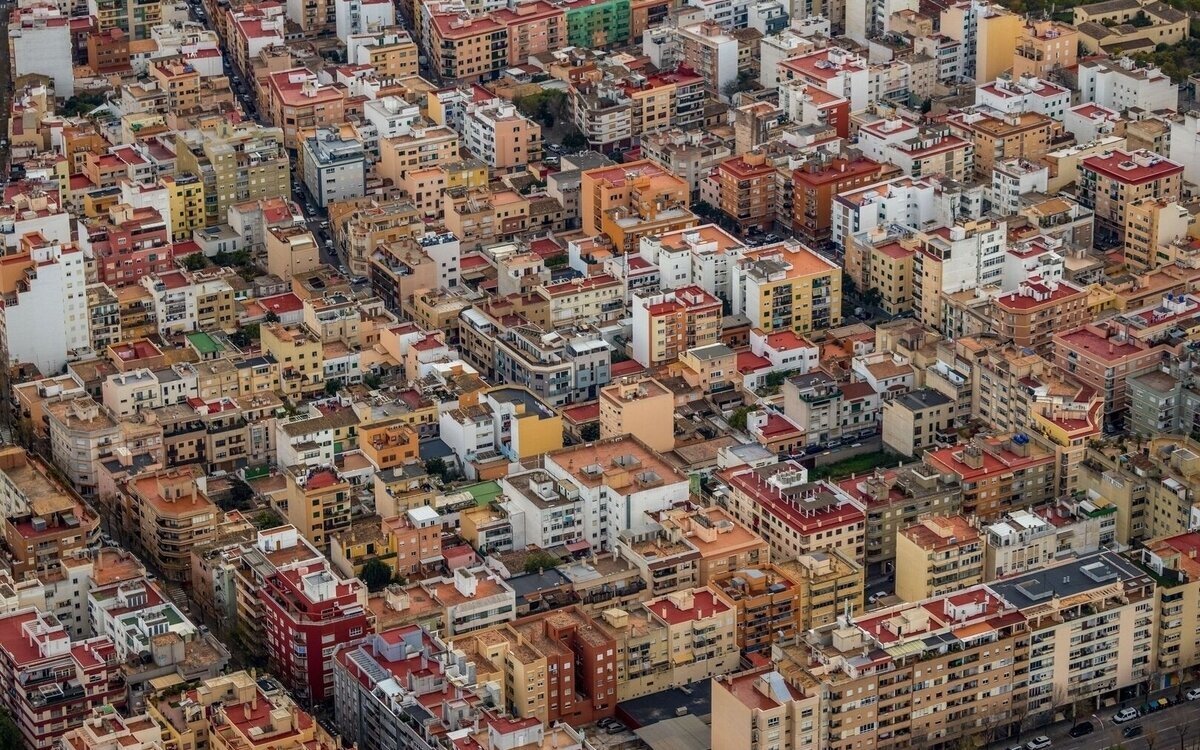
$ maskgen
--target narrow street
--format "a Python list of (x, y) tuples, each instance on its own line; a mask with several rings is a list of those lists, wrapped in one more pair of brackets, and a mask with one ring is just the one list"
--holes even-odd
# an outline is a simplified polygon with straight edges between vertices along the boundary
[[(11, 65), (9, 57), (9, 49), (6, 36), (6, 43), (0, 46), (0, 82), (3, 82), (3, 87), (0, 91), (0, 134), (0, 180), (3, 184), (7, 184), (9, 172), (9, 117), (11, 108), (12, 90), (12, 84)], [(0, 24), (7, 28), (12, 5), (5, 1), (0, 7)]]

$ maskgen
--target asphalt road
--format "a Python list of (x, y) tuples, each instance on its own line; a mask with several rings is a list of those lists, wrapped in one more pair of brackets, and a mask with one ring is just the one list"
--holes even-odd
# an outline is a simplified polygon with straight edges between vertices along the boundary
[[(1072, 727), (1072, 722), (1063, 722), (1050, 727), (1027, 731), (1021, 738), (1026, 742), (1039, 735), (1049, 736), (1053, 742), (1051, 750), (1108, 750), (1118, 747), (1128, 750), (1197, 750), (1200, 746), (1200, 700), (1177, 704), (1127, 723), (1119, 725), (1112, 723), (1111, 718), (1117, 707), (1109, 708), (1090, 721), (1098, 728), (1092, 734), (1079, 738), (1071, 738), (1068, 733)], [(1135, 724), (1143, 726), (1142, 736), (1126, 739), (1121, 733), (1124, 728)], [(995, 743), (993, 747), (1005, 750), (1017, 743)], [(1154, 695), (1174, 697), (1175, 691), (1171, 689)], [(1138, 703), (1146, 702), (1144, 697)]]
[[(0, 81), (2, 85), (0, 92), (0, 138), (5, 142), (0, 147), (0, 182), (7, 183), (9, 168), (9, 149), (8, 140), (12, 93), (12, 75), (8, 44), (0, 44)], [(7, 1), (0, 8), (0, 27), (7, 28), (10, 13), (12, 6)]]

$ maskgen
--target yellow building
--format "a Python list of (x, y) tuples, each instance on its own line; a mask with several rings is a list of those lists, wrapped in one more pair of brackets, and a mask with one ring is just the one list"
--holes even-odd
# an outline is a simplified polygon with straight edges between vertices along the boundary
[(1176, 202), (1151, 197), (1132, 202), (1126, 206), (1124, 256), (1127, 263), (1136, 268), (1150, 270), (1175, 262), (1178, 249), (1171, 244), (1176, 240), (1187, 238), (1194, 219), (1188, 209)]
[(400, 78), (419, 75), (419, 58), (418, 45), (403, 27), (391, 27), (377, 32), (353, 35), (352, 41), (355, 46), (356, 57), (348, 62), (369, 65), (382, 78)]
[(396, 184), (400, 184), (406, 172), (411, 169), (420, 169), (460, 161), (460, 145), (458, 133), (447, 127), (434, 126), (430, 127), (414, 127), (410, 133), (380, 140), (380, 160), (376, 167), (376, 175), (390, 179)]
[(254, 676), (245, 670), (203, 681), (198, 688), (181, 691), (173, 690), (151, 696), (147, 701), (147, 714), (162, 730), (163, 747), (167, 750), (331, 750), (337, 746), (332, 737), (307, 713), (294, 704), (284, 691), (275, 690), (268, 695)]
[(721, 719), (712, 722), (712, 748), (758, 748), (771, 747), (780, 750), (820, 750), (825, 721), (821, 709), (821, 692), (817, 683), (811, 690), (803, 691), (790, 684), (780, 672), (760, 667), (748, 672), (727, 676), (712, 682), (711, 704), (713, 716)]
[(419, 460), (419, 442), (417, 433), (410, 424), (405, 415), (387, 415), (367, 423), (360, 423), (358, 429), (358, 447), (378, 470), (396, 468)]
[(870, 271), (868, 288), (877, 290), (880, 295), (879, 306), (893, 316), (912, 309), (913, 297), (913, 271), (915, 251), (894, 241), (890, 241), (871, 247), (869, 257)]
[(461, 161), (457, 161), (442, 165), (446, 178), (446, 187), (451, 189), (456, 188), (461, 188), (469, 190), (483, 188), (489, 184), (489, 171), (487, 165), (479, 159), (470, 158)]
[(161, 184), (167, 189), (171, 214), (172, 241), (177, 242), (190, 240), (194, 230), (205, 227), (205, 197), (203, 181), (193, 176), (187, 175), (176, 176), (164, 175), (160, 179)]
[(849, 607), (851, 614), (861, 610), (864, 599), (864, 567), (845, 555), (842, 550), (832, 548), (802, 554), (796, 560), (780, 563), (780, 567), (798, 582), (801, 632), (833, 623)]
[(1190, 531), (1185, 533), (1147, 541), (1142, 552), (1142, 563), (1157, 574), (1160, 585), (1156, 589), (1158, 616), (1157, 672), (1165, 676), (1171, 684), (1177, 684), (1187, 671), (1200, 664), (1200, 645), (1195, 637), (1200, 628), (1200, 532)]
[(905, 601), (915, 602), (934, 597), (948, 595), (983, 581), (983, 540), (967, 519), (961, 516), (931, 517), (898, 531), (896, 543), (896, 595)]
[(327, 554), (330, 549), (330, 537), (347, 531), (351, 524), (351, 507), (353, 496), (351, 485), (332, 467), (310, 467), (298, 466), (285, 469), (288, 521), (316, 548)]
[(600, 422), (600, 438), (605, 439), (629, 434), (637, 438), (657, 452), (665, 453), (674, 449), (674, 394), (654, 378), (635, 382), (615, 382), (601, 389), (599, 396)]
[(976, 51), (974, 70), (968, 66), (963, 75), (972, 76), (978, 84), (994, 80), (1002, 73), (1012, 68), (1016, 49), (1023, 30), (1023, 18), (1000, 6), (972, 1), (950, 4), (941, 13), (941, 33), (967, 45), (974, 35)]
[(303, 326), (288, 326), (278, 323), (269, 323), (260, 327), (262, 350), (276, 359), (280, 368), (281, 389), (285, 396), (291, 397), (318, 392), (324, 388), (324, 366), (322, 341)]
[(1050, 20), (1030, 20), (1023, 26), (1019, 35), (1013, 61), (1012, 79), (1017, 80), (1025, 76), (1046, 77), (1055, 70), (1072, 68), (1077, 64), (1079, 35), (1074, 26)]
[(783, 330), (791, 330), (798, 333), (818, 332), (839, 324), (841, 320), (841, 268), (799, 244), (783, 244), (747, 252), (731, 272), (734, 289), (734, 313), (744, 313), (749, 320), (751, 328), (759, 328), (768, 333)]

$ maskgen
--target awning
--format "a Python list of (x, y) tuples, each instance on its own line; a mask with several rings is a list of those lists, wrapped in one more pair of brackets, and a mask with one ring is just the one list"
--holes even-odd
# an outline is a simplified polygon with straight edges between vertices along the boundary
[(918, 639), (907, 643), (889, 647), (882, 649), (893, 658), (901, 658), (921, 653), (925, 648), (924, 643)]
[(689, 652), (680, 652), (672, 654), (672, 660), (676, 665), (685, 664), (692, 661), (692, 654)]
[(590, 543), (585, 540), (579, 540), (577, 541), (569, 542), (564, 545), (569, 552), (576, 553), (590, 549)]

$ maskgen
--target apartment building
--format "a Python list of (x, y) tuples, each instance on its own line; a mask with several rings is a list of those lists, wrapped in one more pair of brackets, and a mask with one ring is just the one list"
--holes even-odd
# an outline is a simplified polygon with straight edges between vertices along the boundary
[(165, 580), (176, 582), (190, 581), (191, 550), (210, 541), (215, 531), (220, 513), (198, 484), (196, 474), (189, 468), (164, 469), (152, 472), (144, 472), (119, 484), (120, 520)]
[(324, 389), (324, 354), (321, 340), (305, 327), (278, 323), (272, 323), (261, 326), (262, 351), (279, 363), (282, 390), (285, 396), (311, 395)]
[(1013, 78), (1020, 78), (1027, 75), (1042, 78), (1059, 69), (1072, 68), (1077, 62), (1079, 35), (1075, 26), (1043, 18), (1042, 20), (1026, 20), (1019, 34), (1013, 60)]
[(162, 734), (162, 742), (186, 750), (208, 747), (212, 750), (266, 750), (271, 747), (280, 750), (333, 750), (337, 743), (310, 714), (300, 708), (273, 678), (244, 670), (204, 680), (195, 689), (180, 693), (162, 692), (154, 696), (147, 707), (149, 715)]
[(676, 360), (685, 351), (718, 342), (723, 308), (722, 301), (698, 285), (678, 286), (672, 291), (648, 295), (634, 294), (631, 303), (633, 320), (632, 331), (633, 358), (646, 367), (668, 364)]
[(1200, 532), (1189, 532), (1148, 540), (1140, 554), (1140, 563), (1158, 577), (1156, 590), (1157, 608), (1155, 615), (1157, 626), (1156, 661), (1154, 671), (1161, 675), (1164, 686), (1179, 683), (1188, 670), (1200, 663), (1200, 640), (1197, 636), (1196, 624), (1200, 618), (1200, 601), (1197, 583), (1200, 579), (1197, 554), (1200, 549)]
[(732, 305), (734, 314), (744, 314), (750, 321), (751, 328), (758, 328), (768, 333), (781, 330), (791, 330), (800, 334), (824, 330), (841, 323), (841, 268), (824, 257), (797, 243), (783, 243), (755, 250), (748, 250), (731, 269)]
[(918, 522), (920, 518), (932, 515), (950, 516), (957, 513), (961, 504), (962, 490), (954, 477), (947, 477), (921, 463), (912, 463), (889, 469), (877, 468), (868, 475), (841, 480), (837, 486), (866, 507), (866, 562), (870, 564), (882, 563), (894, 571), (897, 535), (900, 530)]
[(27, 576), (45, 578), (58, 571), (61, 562), (83, 552), (97, 541), (99, 533), (99, 518), (89, 507), (82, 504), (52, 477), (50, 466), (16, 446), (0, 448), (0, 494), (4, 512), (3, 536), (6, 546), (0, 553), (4, 566), (16, 580), (22, 580)]
[(500, 8), (492, 11), (491, 17), (507, 27), (508, 49), (508, 65), (513, 66), (523, 64), (532, 56), (557, 51), (567, 44), (567, 24), (564, 9), (543, 0), (519, 4), (513, 8)]
[(1048, 281), (1034, 276), (1020, 283), (1016, 290), (996, 297), (991, 304), (991, 330), (1020, 349), (1030, 349), (1042, 353), (1049, 353), (1055, 333), (1065, 328), (1072, 328), (1086, 323), (1088, 291), (1065, 281)]
[(743, 567), (715, 577), (709, 585), (719, 591), (734, 605), (737, 620), (737, 644), (745, 653), (768, 651), (775, 640), (793, 638), (803, 631), (804, 615), (801, 587), (786, 568), (770, 564), (754, 567)]
[(955, 421), (955, 404), (949, 397), (929, 387), (902, 394), (885, 402), (882, 408), (882, 443), (890, 449), (908, 457), (916, 456), (945, 442), (952, 442), (957, 438), (952, 431)]
[(1155, 620), (1156, 601), (1154, 580), (1144, 571), (1112, 552), (1102, 552), (987, 585), (1014, 608), (1028, 621), (1028, 671), (1017, 691), (1025, 693), (1027, 717), (1046, 717), (1058, 706), (1086, 701), (1090, 706), (1119, 695), (1122, 689), (1144, 683), (1153, 674), (1157, 626)]
[[(368, 635), (361, 642), (338, 645), (334, 659), (334, 706), (341, 735), (365, 750), (383, 750), (390, 747), (404, 747), (416, 750), (432, 750), (436, 747), (435, 729), (456, 730), (466, 723), (469, 713), (457, 709), (457, 705), (472, 698), (471, 667), (478, 677), (482, 665), (469, 663), (465, 652), (460, 658), (436, 635), (415, 624)], [(378, 688), (382, 683), (396, 685), (402, 699), (393, 701)], [(429, 726), (424, 720), (430, 716), (425, 706), (434, 701), (439, 708), (435, 726)], [(451, 718), (447, 721), (441, 720), (443, 706)], [(454, 644), (461, 649), (462, 640)]]
[(338, 87), (320, 84), (314, 74), (305, 68), (295, 68), (271, 73), (267, 80), (264, 95), (266, 100), (265, 105), (274, 125), (282, 130), (284, 147), (297, 152), (301, 145), (301, 132), (316, 128), (336, 127), (345, 121), (345, 93)]
[(1125, 208), (1124, 245), (1124, 259), (1132, 267), (1139, 270), (1153, 270), (1173, 262), (1175, 254), (1170, 246), (1177, 241), (1187, 237), (1193, 218), (1188, 210), (1180, 204), (1169, 200), (1148, 198), (1128, 203)]
[(712, 724), (712, 740), (715, 747), (738, 747), (756, 750), (774, 746), (782, 750), (816, 750), (821, 746), (821, 698), (815, 689), (806, 694), (802, 687), (794, 687), (778, 670), (760, 667), (750, 671), (726, 675), (712, 682), (712, 713), (722, 719)]
[(717, 165), (713, 173), (717, 184), (718, 196), (717, 208), (737, 224), (739, 231), (744, 234), (749, 231), (767, 231), (774, 226), (776, 202), (776, 170), (763, 153), (751, 152), (729, 158)]
[(279, 198), (290, 199), (290, 164), (286, 150), (283, 128), (271, 128), (244, 122), (233, 125), (222, 122), (215, 126), (182, 131), (176, 136), (177, 156), (177, 175), (189, 175), (199, 178), (203, 186), (206, 225), (225, 223), (229, 207), (249, 201)]
[(343, 532), (350, 527), (352, 494), (350, 484), (334, 466), (326, 464), (313, 467), (301, 465), (285, 468), (288, 520), (306, 540), (322, 551), (329, 550), (329, 535)]
[(996, 117), (982, 111), (960, 113), (949, 116), (946, 121), (951, 133), (973, 144), (973, 163), (976, 176), (990, 177), (996, 165), (1004, 159), (1021, 158), (1036, 162), (1050, 150), (1052, 137), (1057, 127), (1057, 121), (1047, 114), (1030, 111)]
[[(705, 586), (722, 574), (745, 567), (754, 567), (767, 564), (769, 555), (768, 544), (744, 526), (733, 519), (730, 514), (720, 507), (703, 508), (674, 508), (653, 514), (662, 530), (658, 536), (669, 543), (678, 544), (700, 554), (698, 558), (685, 553), (682, 559), (694, 564), (696, 585)], [(661, 570), (657, 560), (636, 551), (629, 559), (636, 560), (644, 575), (651, 572), (650, 579), (656, 579), (652, 572)]]
[(100, 462), (112, 456), (122, 442), (120, 425), (108, 410), (99, 405), (89, 396), (46, 404), (45, 409), (53, 461), (65, 474), (76, 490), (86, 498), (94, 496), (97, 491), (98, 481), (97, 471)]
[[(810, 743), (796, 746), (848, 750), (867, 742), (878, 748), (904, 744), (923, 747), (973, 736), (987, 736), (1000, 732), (1023, 711), (1014, 686), (1029, 647), (1026, 620), (1013, 606), (984, 587), (972, 587), (948, 596), (899, 605), (854, 618), (841, 617), (837, 622), (813, 631), (798, 644), (783, 647), (777, 667), (792, 699), (785, 702), (800, 714), (796, 722)], [(808, 725), (804, 720), (808, 706), (828, 715)], [(953, 637), (957, 648), (949, 650), (938, 642)], [(864, 652), (876, 655), (865, 664), (858, 661)], [(742, 726), (731, 726), (729, 732), (746, 731)], [(808, 702), (819, 695), (822, 701), (814, 706)], [(875, 697), (864, 705), (863, 695)]]
[(428, 48), (434, 52), (432, 61), (436, 74), (445, 80), (461, 83), (467, 83), (485, 79), (508, 65), (509, 29), (505, 24), (488, 16), (464, 18), (458, 14), (433, 12), (430, 18)]
[(348, 643), (364, 636), (370, 626), (365, 585), (355, 578), (341, 579), (332, 571), (326, 560), (315, 563), (283, 568), (267, 576), (257, 592), (266, 640), (268, 662), (272, 671), (293, 692), (315, 702), (323, 701), (334, 692), (333, 658), (337, 643)]
[(52, 614), (38, 611), (35, 607), (24, 607), (0, 615), (0, 683), (3, 687), (3, 704), (20, 734), (19, 738), (29, 750), (48, 750), (58, 744), (66, 733), (80, 726), (92, 710), (106, 706), (119, 708), (125, 704), (125, 686), (114, 644), (110, 638), (102, 636), (72, 642), (69, 630)]
[(620, 44), (629, 40), (631, 23), (631, 0), (572, 0), (561, 4), (566, 14), (567, 28), (567, 44), (574, 47), (597, 48)]
[(657, 380), (649, 378), (633, 382), (623, 381), (610, 384), (600, 389), (599, 402), (600, 438), (605, 439), (629, 434), (634, 436), (656, 452), (665, 453), (673, 450), (675, 445), (674, 428), (675, 395)]
[(1122, 242), (1126, 231), (1126, 213), (1128, 206), (1145, 199), (1157, 199), (1176, 202), (1180, 199), (1184, 166), (1149, 151), (1129, 152), (1117, 150), (1085, 157), (1079, 163), (1079, 184), (1078, 197), (1081, 204), (1094, 212), (1098, 232)]
[(368, 65), (384, 76), (401, 78), (418, 74), (418, 46), (406, 29), (400, 26), (392, 26), (388, 28), (351, 34), (346, 38), (348, 64)]
[(807, 473), (799, 464), (789, 461), (755, 468), (741, 467), (727, 470), (719, 475), (729, 488), (729, 509), (735, 519), (763, 537), (770, 545), (772, 557), (782, 561), (823, 549), (835, 549), (856, 562), (863, 561), (865, 553), (865, 510), (863, 505), (835, 485), (823, 482), (807, 482)]
[(541, 126), (520, 114), (512, 103), (498, 98), (468, 105), (464, 113), (463, 145), (476, 157), (497, 173), (501, 174), (522, 171), (530, 164), (540, 161), (542, 154), (542, 139)]
[(96, 30), (102, 32), (112, 29), (119, 29), (133, 40), (146, 40), (152, 37), (151, 30), (162, 22), (162, 6), (160, 0), (88, 0), (88, 13), (96, 19)]
[(793, 229), (800, 241), (814, 247), (823, 247), (831, 243), (840, 243), (841, 237), (834, 237), (832, 216), (835, 198), (845, 192), (880, 181), (893, 167), (865, 158), (826, 158), (817, 156), (810, 158), (791, 173), (793, 196)]
[(925, 453), (924, 462), (931, 470), (956, 477), (963, 491), (961, 510), (963, 515), (975, 515), (987, 519), (1012, 509), (1040, 504), (1052, 498), (1056, 493), (1054, 455), (1037, 446), (1026, 434), (1018, 433), (1003, 439), (976, 439), (970, 442)]
[(984, 543), (980, 534), (963, 515), (949, 516), (931, 516), (898, 531), (896, 543), (896, 595), (905, 601), (914, 602), (929, 598), (948, 595), (983, 582)]
[(1069, 374), (1102, 395), (1104, 420), (1108, 424), (1122, 425), (1128, 405), (1128, 379), (1156, 369), (1166, 354), (1164, 347), (1151, 345), (1128, 335), (1117, 326), (1088, 324), (1080, 328), (1056, 332), (1053, 337), (1054, 364), (1061, 371)]
[(915, 125), (900, 118), (875, 120), (860, 126), (859, 146), (866, 157), (879, 163), (889, 163), (898, 167), (901, 173), (913, 178), (941, 174), (955, 180), (965, 180), (973, 173), (975, 161), (975, 147), (972, 140), (955, 135), (947, 124)]
[(318, 125), (313, 134), (300, 140), (299, 147), (302, 157), (304, 183), (319, 206), (326, 207), (332, 202), (362, 197), (366, 192), (367, 159), (363, 144), (360, 140), (342, 134), (338, 128)]
[(656, 203), (677, 202), (686, 207), (690, 200), (690, 187), (649, 159), (622, 165), (585, 170), (581, 175), (581, 221), (584, 232), (593, 235), (602, 234), (606, 214), (613, 209), (623, 208), (633, 212)]
[(654, 451), (633, 437), (625, 436), (584, 445), (576, 445), (549, 453), (545, 456), (543, 468), (557, 477), (570, 478), (579, 486), (586, 507), (593, 507), (598, 511), (585, 517), (586, 540), (594, 550), (612, 550), (622, 532), (629, 532), (634, 536), (652, 531), (657, 524), (649, 515), (686, 501), (688, 497), (688, 482)]
[(17, 252), (5, 256), (6, 266), (0, 285), (3, 305), (0, 309), (0, 349), (11, 363), (30, 363), (43, 373), (57, 373), (65, 367), (69, 358), (75, 358), (91, 348), (84, 253), (73, 245), (47, 241), (39, 232), (22, 236)]

